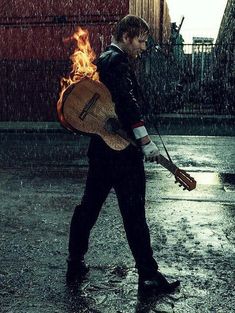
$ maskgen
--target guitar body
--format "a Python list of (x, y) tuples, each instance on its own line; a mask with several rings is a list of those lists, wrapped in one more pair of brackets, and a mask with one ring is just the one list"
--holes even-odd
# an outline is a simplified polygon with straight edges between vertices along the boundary
[(80, 81), (69, 86), (63, 95), (62, 101), (57, 103), (58, 116), (62, 125), (72, 131), (78, 131), (90, 135), (95, 134), (101, 136), (108, 146), (115, 150), (124, 150), (130, 143), (130, 142), (111, 130), (111, 125), (109, 125), (110, 120), (118, 122), (110, 92), (108, 90), (101, 82), (95, 81), (88, 78), (85, 78)]

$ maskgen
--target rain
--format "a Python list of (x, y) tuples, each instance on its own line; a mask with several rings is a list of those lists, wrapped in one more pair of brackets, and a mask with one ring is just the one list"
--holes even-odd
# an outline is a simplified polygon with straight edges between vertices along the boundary
[[(184, 36), (185, 24), (191, 19), (183, 14), (180, 19), (174, 20), (170, 0), (143, 1), (122, 0), (118, 1), (90, 0), (82, 1), (68, 0), (62, 1), (0, 0), (0, 187), (1, 208), (0, 213), (1, 238), (0, 243), (0, 311), (4, 313), (149, 313), (155, 312), (180, 313), (233, 313), (235, 305), (234, 275), (235, 265), (235, 209), (235, 143), (234, 139), (235, 87), (235, 0), (225, 0), (216, 36), (192, 34), (190, 43)], [(137, 77), (140, 96), (140, 105), (146, 125), (153, 141), (158, 145), (162, 155), (167, 156), (158, 133), (161, 137), (174, 164), (195, 179), (197, 183), (195, 190), (185, 190), (176, 182), (176, 177), (160, 164), (145, 163), (146, 179), (146, 213), (154, 255), (162, 271), (170, 281), (177, 278), (182, 282), (180, 287), (174, 294), (143, 297), (138, 292), (138, 276), (127, 241), (115, 193), (112, 189), (91, 234), (89, 249), (86, 259), (90, 266), (90, 273), (81, 284), (71, 289), (65, 283), (67, 249), (70, 223), (74, 207), (80, 203), (85, 186), (88, 166), (87, 152), (90, 136), (66, 129), (61, 125), (57, 113), (57, 104), (61, 90), (61, 81), (72, 76), (72, 55), (76, 47), (73, 35), (78, 26), (88, 30), (91, 46), (98, 57), (112, 39), (112, 33), (118, 20), (129, 13), (139, 15), (150, 24), (151, 34), (148, 39), (146, 52), (130, 63)]]

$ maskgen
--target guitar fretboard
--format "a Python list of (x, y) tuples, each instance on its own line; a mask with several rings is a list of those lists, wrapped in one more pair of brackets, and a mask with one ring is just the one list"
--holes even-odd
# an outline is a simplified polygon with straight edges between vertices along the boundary
[(161, 156), (157, 159), (159, 159), (159, 163), (167, 169), (168, 169), (174, 176), (177, 170), (178, 169), (176, 165), (171, 162), (166, 158), (162, 155), (159, 155)]

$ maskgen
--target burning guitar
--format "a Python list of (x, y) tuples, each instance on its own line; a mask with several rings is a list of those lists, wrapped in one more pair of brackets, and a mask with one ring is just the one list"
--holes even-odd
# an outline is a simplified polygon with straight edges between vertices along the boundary
[[(101, 83), (88, 78), (84, 78), (77, 83), (70, 85), (64, 93), (63, 95), (62, 102), (59, 102), (58, 109), (58, 114), (61, 124), (68, 129), (75, 132), (79, 131), (86, 134), (98, 134), (113, 150), (123, 150), (130, 144), (135, 144), (130, 140), (125, 132), (121, 128), (114, 110), (114, 105), (112, 102), (111, 95), (106, 87)], [(176, 181), (182, 186), (189, 191), (195, 189), (196, 185), (196, 181), (187, 173), (185, 171), (178, 168), (171, 162), (163, 156), (161, 154), (159, 158), (159, 163), (169, 170), (175, 177)]]
[[(88, 33), (80, 29), (78, 34), (74, 34), (79, 46), (78, 51), (75, 51), (71, 58), (73, 61), (73, 76), (68, 79), (62, 79), (63, 88), (57, 106), (57, 111), (59, 120), (64, 127), (73, 132), (81, 132), (88, 135), (95, 134), (100, 135), (109, 147), (115, 150), (122, 150), (131, 144), (135, 144), (122, 129), (115, 112), (114, 106), (110, 92), (98, 79), (98, 75), (93, 64), (90, 66), (94, 57), (88, 41)], [(176, 180), (184, 189), (191, 190), (196, 189), (196, 181), (189, 174), (175, 166), (171, 161), (160, 155), (158, 162), (167, 169), (174, 175)], [(89, 62), (84, 65), (84, 60)], [(83, 69), (81, 72), (81, 65), (83, 65)], [(90, 57), (87, 59), (87, 52)], [(85, 54), (85, 59), (82, 55)]]

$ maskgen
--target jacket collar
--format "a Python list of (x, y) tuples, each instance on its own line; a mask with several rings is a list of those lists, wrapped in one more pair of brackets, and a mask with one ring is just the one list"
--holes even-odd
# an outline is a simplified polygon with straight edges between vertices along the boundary
[(110, 43), (112, 44), (108, 46), (106, 50), (111, 50), (119, 53), (125, 56), (127, 56), (126, 52), (125, 52), (115, 44), (114, 43)]
[(115, 47), (123, 53), (125, 52), (117, 45), (118, 44), (113, 43), (112, 42), (110, 46)]

